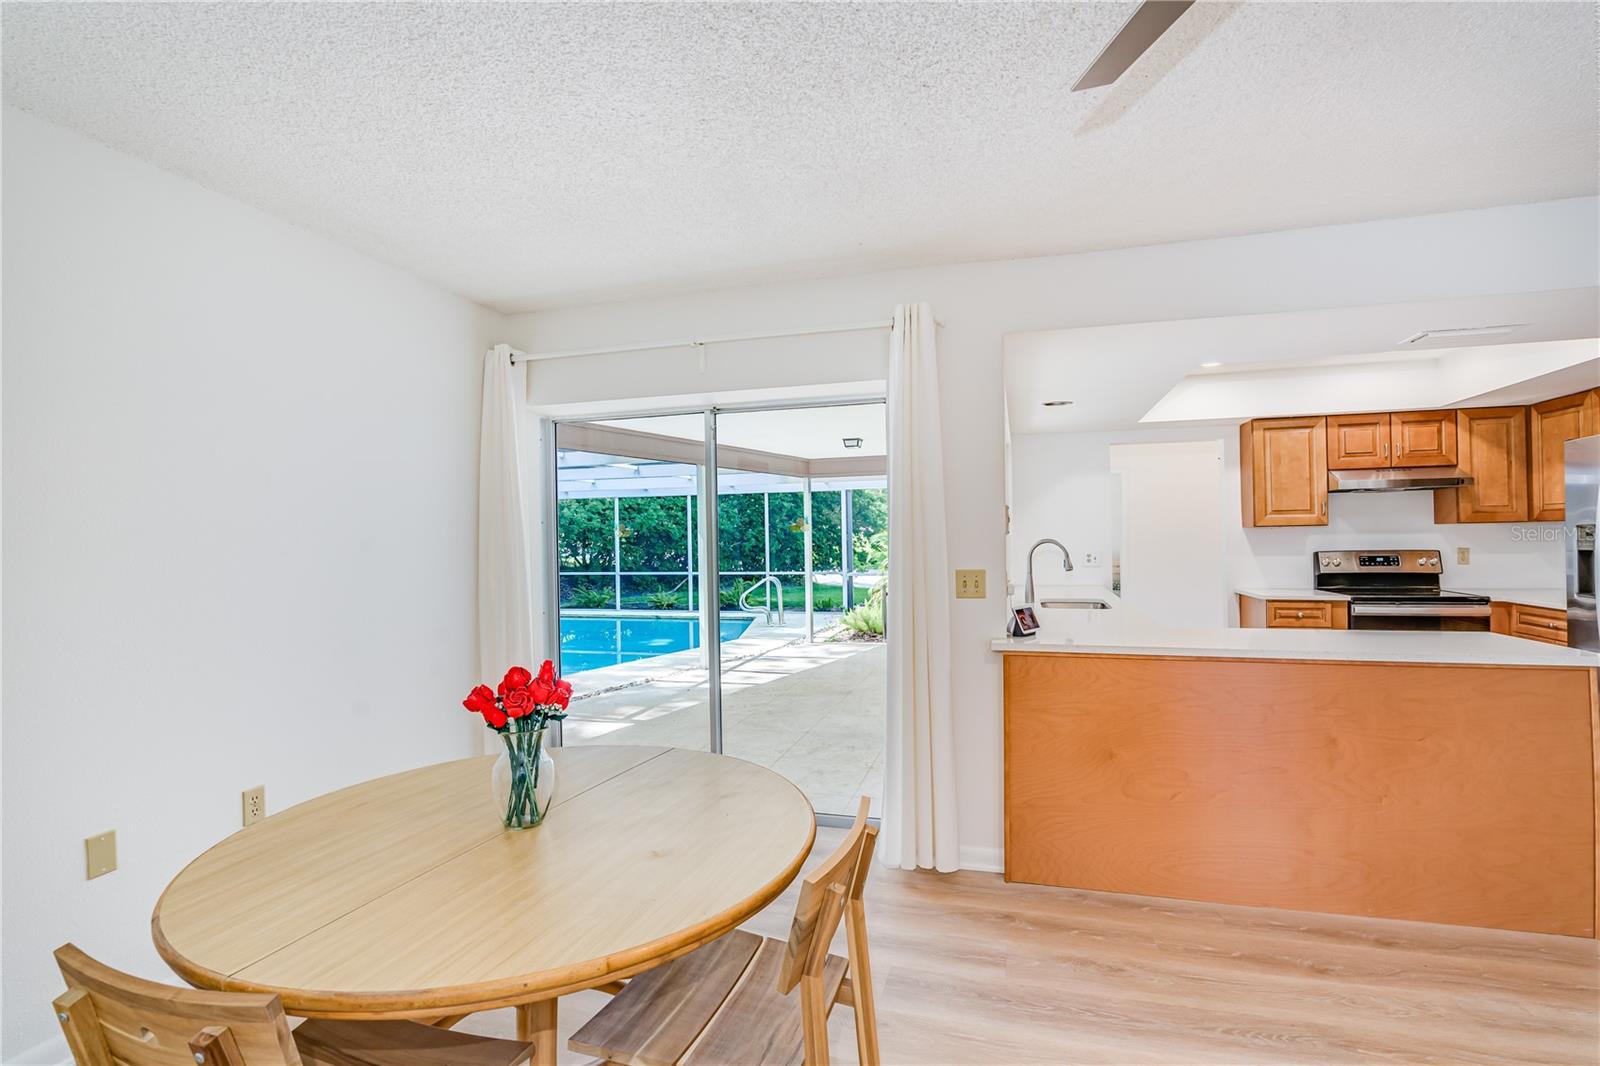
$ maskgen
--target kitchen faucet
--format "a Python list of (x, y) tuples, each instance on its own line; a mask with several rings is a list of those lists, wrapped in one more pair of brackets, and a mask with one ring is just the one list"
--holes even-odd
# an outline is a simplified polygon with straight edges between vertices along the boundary
[(1034, 603), (1034, 594), (1035, 590), (1033, 564), (1035, 554), (1038, 548), (1047, 544), (1053, 545), (1060, 549), (1063, 555), (1063, 572), (1071, 572), (1074, 568), (1068, 551), (1062, 543), (1052, 538), (1043, 538), (1036, 542), (1028, 551), (1024, 597), (1024, 602), (1028, 604)]

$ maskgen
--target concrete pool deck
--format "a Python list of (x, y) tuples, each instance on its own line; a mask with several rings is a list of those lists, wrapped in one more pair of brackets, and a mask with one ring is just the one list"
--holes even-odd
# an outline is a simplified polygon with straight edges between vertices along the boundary
[[(773, 768), (803, 790), (819, 813), (851, 814), (863, 794), (872, 798), (873, 814), (880, 814), (886, 701), (885, 644), (847, 641), (804, 643), (804, 619), (790, 615), (789, 626), (767, 628), (759, 618), (740, 639), (723, 643), (724, 752)], [(707, 682), (699, 648), (570, 675), (576, 695), (564, 726), (565, 742), (661, 745), (704, 750), (710, 745)], [(821, 633), (837, 616), (818, 616), (817, 632)]]

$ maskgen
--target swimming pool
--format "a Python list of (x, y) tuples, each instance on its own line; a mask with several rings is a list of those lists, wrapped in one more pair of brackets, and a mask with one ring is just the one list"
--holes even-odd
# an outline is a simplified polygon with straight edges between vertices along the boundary
[[(561, 669), (565, 675), (700, 647), (700, 620), (694, 615), (635, 611), (569, 611), (563, 613), (560, 623)], [(754, 621), (751, 615), (723, 615), (720, 620), (721, 641), (726, 642), (741, 637)]]

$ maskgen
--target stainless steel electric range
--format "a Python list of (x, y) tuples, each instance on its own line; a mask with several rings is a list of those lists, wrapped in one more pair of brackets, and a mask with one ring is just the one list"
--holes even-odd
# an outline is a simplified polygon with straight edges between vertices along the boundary
[(1442, 589), (1442, 560), (1438, 552), (1426, 550), (1379, 550), (1375, 551), (1319, 551), (1314, 553), (1314, 583), (1317, 590), (1342, 594), (1350, 597), (1349, 622), (1350, 629), (1440, 631), (1488, 631), (1490, 627), (1490, 598)]

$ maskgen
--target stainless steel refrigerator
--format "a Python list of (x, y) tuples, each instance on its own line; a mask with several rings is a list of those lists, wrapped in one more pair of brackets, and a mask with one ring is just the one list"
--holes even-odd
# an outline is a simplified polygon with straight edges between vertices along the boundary
[(1600, 503), (1600, 434), (1567, 441), (1565, 445), (1565, 501), (1568, 643), (1571, 647), (1600, 652), (1600, 632), (1597, 628), (1595, 574), (1595, 540), (1597, 507)]

